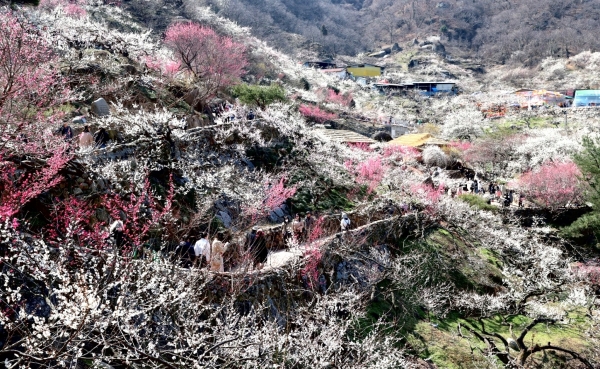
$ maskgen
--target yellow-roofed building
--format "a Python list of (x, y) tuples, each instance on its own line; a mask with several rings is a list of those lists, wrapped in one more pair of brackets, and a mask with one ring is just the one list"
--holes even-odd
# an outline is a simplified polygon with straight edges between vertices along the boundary
[(362, 64), (360, 65), (350, 66), (346, 68), (347, 72), (351, 74), (355, 77), (374, 77), (381, 76), (383, 72), (384, 68), (379, 66), (368, 64)]
[(388, 144), (393, 145), (402, 146), (406, 146), (418, 148), (425, 145), (431, 145), (444, 146), (447, 144), (445, 141), (435, 138), (429, 133), (420, 133), (418, 134), (411, 134), (403, 135), (393, 140), (388, 142)]

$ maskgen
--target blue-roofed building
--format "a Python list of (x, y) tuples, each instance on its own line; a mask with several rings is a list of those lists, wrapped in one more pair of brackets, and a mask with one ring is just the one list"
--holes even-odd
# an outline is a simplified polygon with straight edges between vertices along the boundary
[(600, 106), (600, 90), (575, 90), (572, 107), (587, 107)]

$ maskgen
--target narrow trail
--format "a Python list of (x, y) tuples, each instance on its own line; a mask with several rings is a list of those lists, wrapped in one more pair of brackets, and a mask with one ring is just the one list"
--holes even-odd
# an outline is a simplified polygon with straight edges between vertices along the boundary
[(259, 272), (264, 273), (296, 263), (301, 262), (306, 252), (314, 247), (320, 247), (329, 244), (339, 237), (354, 238), (361, 236), (365, 230), (383, 223), (392, 222), (411, 215), (413, 214), (408, 214), (401, 216), (393, 216), (389, 218), (377, 220), (363, 225), (345, 232), (336, 232), (327, 236), (318, 239), (310, 243), (304, 243), (296, 247), (270, 252), (263, 267)]

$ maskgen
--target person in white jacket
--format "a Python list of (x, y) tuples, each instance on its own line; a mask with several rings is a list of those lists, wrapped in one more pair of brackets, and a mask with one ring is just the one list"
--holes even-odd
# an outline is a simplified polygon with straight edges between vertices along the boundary
[(342, 218), (340, 224), (342, 232), (345, 232), (349, 230), (351, 222), (346, 213), (342, 213)]
[(194, 248), (195, 258), (196, 256), (195, 264), (201, 267), (206, 264), (203, 264), (203, 257), (208, 264), (210, 260), (210, 243), (207, 238), (207, 234), (204, 232), (200, 234), (200, 239), (195, 243)]

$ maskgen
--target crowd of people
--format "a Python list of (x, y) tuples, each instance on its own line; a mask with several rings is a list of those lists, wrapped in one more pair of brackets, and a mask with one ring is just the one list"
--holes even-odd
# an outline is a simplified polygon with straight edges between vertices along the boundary
[[(105, 148), (110, 139), (110, 136), (106, 129), (102, 127), (97, 130), (93, 135), (88, 125), (85, 125), (82, 132), (77, 136), (79, 147), (84, 149), (93, 147), (100, 148)], [(66, 121), (60, 128), (58, 132), (63, 138), (67, 143), (72, 143), (74, 139), (74, 133), (72, 128)]]
[(486, 186), (481, 179), (477, 178), (474, 173), (468, 173), (465, 177), (464, 181), (459, 183), (458, 186), (448, 188), (448, 196), (453, 197), (459, 196), (466, 193), (469, 194), (474, 194), (483, 196), (490, 205), (494, 200), (504, 207), (510, 207), (517, 199), (517, 207), (523, 207), (525, 196), (522, 192), (517, 195), (513, 189), (507, 189), (505, 185), (501, 183), (490, 181)]
[[(217, 232), (215, 238), (211, 241), (208, 232), (200, 233), (196, 243), (189, 237), (185, 237), (174, 250), (176, 257), (180, 258), (183, 267), (203, 268), (212, 272), (222, 272), (235, 269), (235, 267), (249, 260), (255, 270), (261, 270), (267, 262), (270, 251), (274, 251), (280, 245), (289, 245), (288, 241), (293, 239), (300, 244), (311, 240), (311, 233), (318, 222), (310, 211), (305, 214), (298, 214), (292, 219), (286, 215), (281, 226), (264, 230), (257, 226), (252, 227), (243, 237), (236, 241), (230, 234), (222, 231)], [(111, 224), (109, 231), (112, 242), (119, 248), (125, 244), (124, 227), (122, 220), (117, 220)], [(342, 213), (340, 223), (340, 232), (346, 232), (350, 230), (351, 224), (350, 218), (346, 213)], [(138, 257), (147, 253), (139, 252)]]

